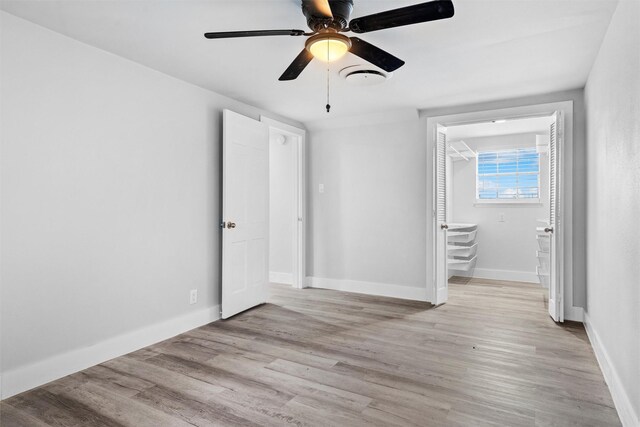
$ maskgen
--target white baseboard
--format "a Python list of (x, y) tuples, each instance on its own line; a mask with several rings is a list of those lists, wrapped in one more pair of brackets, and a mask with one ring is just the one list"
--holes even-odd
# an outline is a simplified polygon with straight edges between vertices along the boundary
[(220, 319), (220, 305), (215, 306), (177, 317), (99, 342), (91, 346), (77, 349), (40, 361), (13, 369), (3, 373), (1, 395), (1, 400), (71, 374), (156, 343)]
[(489, 269), (481, 268), (475, 268), (467, 272), (461, 271), (453, 271), (455, 276), (480, 278), (483, 279), (499, 280), (512, 281), (516, 281), (532, 283), (539, 283), (539, 280), (535, 272), (516, 271), (508, 270)]
[(623, 426), (628, 427), (635, 427), (640, 426), (640, 418), (632, 406), (631, 401), (623, 386), (621, 379), (612, 363), (608, 353), (601, 341), (597, 332), (594, 328), (587, 313), (584, 313), (584, 325), (601, 370), (611, 393), (615, 406)]
[(565, 307), (565, 311), (564, 316), (565, 320), (567, 320), (579, 322), (584, 322), (584, 312), (582, 307), (577, 307), (573, 306), (571, 307)]
[(273, 283), (276, 283), (293, 285), (293, 275), (292, 273), (270, 272), (269, 273), (269, 281)]
[(422, 301), (426, 301), (427, 293), (426, 287), (416, 287), (374, 282), (369, 282), (340, 279), (334, 279), (314, 277), (306, 277), (306, 287), (329, 289), (357, 293)]

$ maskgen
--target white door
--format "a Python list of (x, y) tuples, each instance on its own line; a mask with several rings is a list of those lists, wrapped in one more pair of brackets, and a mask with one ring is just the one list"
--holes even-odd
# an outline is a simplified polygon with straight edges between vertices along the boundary
[(226, 319), (249, 308), (266, 302), (268, 281), (268, 245), (269, 161), (269, 137), (267, 125), (225, 109), (223, 115), (223, 224), (222, 279), (222, 318)]
[(544, 229), (549, 236), (550, 242), (549, 300), (548, 307), (550, 316), (557, 322), (564, 322), (563, 296), (564, 292), (562, 267), (563, 263), (562, 256), (563, 250), (560, 237), (563, 230), (561, 220), (562, 211), (561, 199), (561, 171), (560, 166), (562, 161), (563, 135), (564, 130), (562, 113), (557, 111), (554, 115), (554, 121), (550, 127), (549, 163), (550, 207), (549, 226)]
[(438, 126), (436, 131), (435, 162), (434, 168), (435, 174), (435, 187), (434, 191), (435, 203), (434, 221), (435, 225), (435, 257), (436, 261), (435, 270), (435, 293), (431, 302), (435, 305), (439, 305), (445, 303), (448, 298), (447, 230), (448, 228), (447, 219), (447, 147), (446, 128)]

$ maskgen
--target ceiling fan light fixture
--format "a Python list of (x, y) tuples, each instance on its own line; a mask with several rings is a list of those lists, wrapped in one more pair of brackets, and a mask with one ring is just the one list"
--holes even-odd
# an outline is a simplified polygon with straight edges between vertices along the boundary
[(308, 39), (305, 44), (306, 49), (317, 59), (327, 62), (331, 62), (337, 60), (346, 54), (351, 47), (351, 40), (346, 36), (336, 33), (321, 33), (313, 36)]

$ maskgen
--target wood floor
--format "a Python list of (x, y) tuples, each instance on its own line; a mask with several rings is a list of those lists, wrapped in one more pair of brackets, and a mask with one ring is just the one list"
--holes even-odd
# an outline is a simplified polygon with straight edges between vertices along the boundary
[(219, 321), (150, 347), (110, 361), (1, 402), (1, 426), (204, 426), (217, 425), (404, 426), (539, 425), (605, 426), (621, 424), (581, 324), (554, 325), (546, 313), (544, 291), (537, 285), (464, 279), (450, 285), (450, 302), (435, 309), (423, 303), (315, 289), (297, 290), (275, 284), (269, 303), (225, 321)]

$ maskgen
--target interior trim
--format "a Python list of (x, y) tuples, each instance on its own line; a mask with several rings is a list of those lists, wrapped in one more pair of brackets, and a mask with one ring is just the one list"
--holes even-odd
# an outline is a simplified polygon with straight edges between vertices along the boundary
[(531, 283), (540, 283), (536, 272), (532, 272), (509, 270), (478, 268), (477, 267), (468, 272), (451, 270), (450, 273), (454, 273), (455, 276), (481, 278), (482, 279), (500, 280), (511, 281), (515, 281)]
[(314, 288), (319, 288), (372, 295), (420, 301), (426, 301), (426, 289), (422, 286), (405, 286), (401, 285), (384, 283), (359, 281), (344, 279), (335, 279), (314, 277), (308, 276), (306, 280), (307, 287)]
[(630, 399), (624, 388), (620, 377), (611, 361), (609, 355), (593, 325), (587, 312), (584, 312), (584, 324), (586, 332), (605, 380), (608, 386), (617, 411), (623, 426), (628, 427), (640, 426), (640, 417), (635, 412)]
[(151, 345), (220, 319), (220, 305), (215, 306), (176, 317), (108, 339), (99, 341), (94, 345), (88, 347), (78, 348), (25, 366), (21, 366), (3, 373), (1, 399), (7, 398), (55, 380)]
[(294, 285), (294, 275), (291, 273), (276, 272), (270, 271), (269, 274), (269, 281), (272, 283), (286, 284), (290, 285)]

